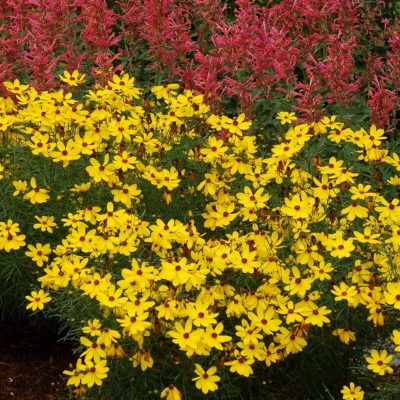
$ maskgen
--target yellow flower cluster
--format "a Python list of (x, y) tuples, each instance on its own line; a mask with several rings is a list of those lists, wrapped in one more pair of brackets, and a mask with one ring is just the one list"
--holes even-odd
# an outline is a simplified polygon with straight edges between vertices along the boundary
[[(325, 329), (346, 345), (355, 340), (357, 334), (343, 317), (343, 308), (365, 310), (370, 323), (378, 329), (385, 325), (385, 319), (396, 319), (400, 314), (400, 201), (390, 192), (397, 181), (394, 175), (365, 182), (365, 175), (376, 173), (382, 166), (400, 172), (400, 157), (386, 149), (384, 132), (373, 125), (369, 131), (346, 128), (332, 116), (315, 123), (293, 125), (273, 147), (247, 132), (252, 124), (242, 114), (235, 118), (212, 114), (201, 97), (174, 84), (152, 88), (153, 97), (148, 100), (127, 74), (115, 77), (105, 87), (83, 94), (80, 102), (64, 91), (39, 93), (28, 87), (19, 92), (12, 116), (4, 112), (0, 119), (19, 146), (29, 147), (33, 156), (49, 158), (61, 168), (74, 167), (74, 183), (65, 189), (78, 206), (56, 221), (46, 203), (57, 196), (50, 183), (33, 177), (13, 181), (15, 196), (40, 208), (41, 212), (32, 223), (32, 227), (50, 236), (61, 226), (67, 233), (59, 243), (32, 243), (25, 254), (41, 269), (40, 286), (50, 292), (66, 291), (94, 301), (102, 318), (93, 318), (85, 321), (81, 343), (83, 349), (75, 369), (66, 373), (78, 392), (102, 383), (107, 376), (109, 358), (128, 358), (134, 367), (148, 372), (157, 363), (153, 351), (154, 336), (170, 343), (172, 362), (182, 357), (210, 359), (208, 365), (193, 364), (192, 380), (203, 393), (217, 390), (222, 370), (247, 377), (252, 375), (257, 363), (267, 367), (303, 350), (310, 342), (315, 329)], [(10, 220), (0, 223), (0, 250), (16, 250), (26, 244), (17, 224)], [(310, 152), (323, 139), (350, 149), (350, 157), (343, 159)], [(379, 374), (390, 373), (388, 353), (372, 350), (368, 368)], [(27, 297), (30, 309), (43, 308), (45, 292)], [(180, 399), (182, 392), (171, 383), (161, 394), (161, 398)], [(354, 395), (354, 383), (342, 390), (346, 399), (362, 399), (362, 394)], [(93, 196), (86, 204), (82, 196), (101, 188), (102, 199)], [(294, 114), (280, 113), (281, 124), (295, 121)], [(63, 77), (63, 81), (82, 80), (73, 74)], [(395, 345), (400, 343), (398, 331), (393, 331)]]
[(5, 250), (3, 251), (9, 252), (13, 250), (17, 250), (22, 247), (26, 245), (25, 240), (26, 236), (20, 233), (19, 223), (15, 223), (10, 219), (6, 222), (0, 221), (0, 250)]

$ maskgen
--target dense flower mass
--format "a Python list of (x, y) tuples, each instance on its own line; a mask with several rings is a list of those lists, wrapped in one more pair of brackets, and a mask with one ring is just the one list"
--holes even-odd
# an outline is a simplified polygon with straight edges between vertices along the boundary
[[(242, 113), (237, 118), (214, 114), (201, 96), (172, 84), (146, 91), (136, 87), (134, 78), (126, 74), (116, 75), (103, 86), (74, 95), (69, 91), (40, 92), (21, 84), (15, 100), (0, 98), (5, 139), (33, 162), (46, 164), (45, 172), (33, 170), (29, 177), (5, 164), (2, 171), (9, 197), (34, 211), (26, 228), (33, 236), (21, 233), (19, 218), (0, 222), (0, 250), (7, 252), (22, 249), (37, 271), (40, 289), (26, 297), (31, 310), (60, 305), (73, 308), (75, 321), (80, 321), (80, 355), (74, 368), (64, 371), (77, 395), (101, 385), (124, 363), (147, 374), (185, 365), (186, 384), (197, 388), (197, 396), (219, 390), (230, 375), (250, 377), (259, 369), (282, 363), (305, 350), (322, 331), (346, 346), (358, 339), (349, 314), (356, 313), (365, 323), (382, 331), (394, 325), (400, 311), (399, 258), (400, 230), (400, 206), (397, 189), (400, 167), (399, 158), (387, 136), (373, 124), (369, 129), (351, 129), (331, 116), (309, 124), (297, 123), (293, 113), (279, 113), (278, 119), (290, 127), (272, 144), (251, 131), (251, 123)], [(396, 348), (388, 347), (362, 354), (363, 373), (392, 374), (393, 368), (389, 365), (400, 342), (398, 329), (390, 333)], [(162, 378), (161, 398), (183, 399), (182, 390), (169, 374)], [(363, 391), (352, 383), (342, 389), (344, 399), (363, 399)], [(60, 78), (74, 88), (85, 76), (65, 73)], [(71, 207), (60, 215), (58, 209), (63, 202)], [(68, 173), (60, 191), (57, 181)]]

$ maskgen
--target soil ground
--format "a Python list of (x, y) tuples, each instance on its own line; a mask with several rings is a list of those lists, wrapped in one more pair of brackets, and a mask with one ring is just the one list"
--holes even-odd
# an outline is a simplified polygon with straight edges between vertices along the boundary
[(66, 344), (57, 341), (57, 335), (47, 328), (37, 328), (24, 321), (14, 322), (0, 321), (0, 400), (55, 400), (67, 398), (63, 378), (62, 371), (69, 368), (69, 363), (73, 362), (71, 347)]

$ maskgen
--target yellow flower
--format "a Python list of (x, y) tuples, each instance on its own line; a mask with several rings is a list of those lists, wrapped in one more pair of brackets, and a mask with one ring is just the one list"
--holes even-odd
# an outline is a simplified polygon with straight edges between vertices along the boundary
[(366, 356), (366, 360), (368, 363), (368, 368), (379, 375), (383, 376), (387, 373), (391, 374), (393, 372), (393, 368), (388, 365), (394, 356), (388, 354), (386, 350), (378, 351), (372, 348), (370, 355), (370, 357)]
[(101, 386), (103, 381), (107, 376), (107, 372), (110, 370), (107, 366), (107, 360), (101, 360), (95, 364), (91, 361), (85, 361), (85, 364), (78, 365), (79, 371), (82, 372), (82, 376), (81, 381), (83, 385), (87, 385), (89, 388), (95, 385)]
[(367, 149), (371, 148), (372, 146), (379, 147), (386, 138), (387, 137), (382, 135), (384, 135), (384, 130), (382, 129), (377, 129), (376, 125), (374, 123), (370, 128), (370, 129), (369, 133), (363, 136), (362, 141), (362, 142)]
[(204, 341), (210, 346), (215, 348), (219, 350), (223, 350), (222, 342), (223, 343), (230, 342), (232, 339), (232, 337), (227, 335), (221, 335), (221, 334), (223, 330), (223, 324), (220, 322), (215, 325), (215, 327), (207, 327), (205, 332), (204, 335)]
[(130, 155), (127, 151), (123, 151), (121, 155), (116, 155), (113, 160), (113, 165), (115, 169), (119, 169), (125, 172), (131, 169), (134, 169), (134, 165), (138, 162), (135, 156)]
[(211, 127), (211, 128), (216, 130), (219, 131), (220, 131), (225, 128), (223, 128), (222, 118), (220, 116), (213, 114), (212, 114), (207, 118), (207, 122)]
[(322, 327), (324, 323), (327, 324), (331, 321), (325, 316), (331, 313), (331, 311), (324, 306), (319, 307), (315, 305), (309, 307), (304, 310), (303, 314), (306, 318), (305, 319), (305, 323)]
[(25, 254), (26, 255), (32, 259), (37, 265), (37, 266), (42, 267), (44, 263), (44, 262), (48, 261), (49, 257), (48, 256), (52, 251), (49, 243), (42, 245), (41, 243), (37, 243), (35, 246), (31, 245), (28, 245), (28, 250), (30, 251), (26, 251)]
[(53, 233), (53, 228), (57, 228), (57, 224), (54, 221), (54, 217), (52, 216), (35, 216), (35, 218), (38, 222), (33, 225), (34, 230), (35, 229), (39, 229), (43, 232)]
[(248, 317), (253, 323), (256, 327), (261, 328), (264, 334), (269, 335), (275, 334), (273, 332), (279, 331), (282, 321), (278, 318), (274, 318), (277, 316), (276, 312), (273, 307), (268, 307), (264, 309), (259, 306), (257, 313), (251, 312), (248, 313)]
[(0, 221), (0, 236), (6, 236), (10, 234), (13, 235), (17, 235), (20, 231), (19, 225), (18, 223), (14, 223), (10, 218), (6, 223), (2, 221)]
[(392, 305), (396, 309), (400, 309), (400, 282), (391, 282), (387, 284), (386, 289), (384, 292), (384, 296), (387, 303), (387, 304)]
[(80, 158), (80, 154), (79, 149), (77, 149), (75, 144), (73, 140), (68, 140), (67, 144), (59, 140), (56, 145), (58, 150), (54, 150), (49, 153), (50, 156), (53, 160), (53, 162), (62, 162), (63, 167), (66, 168), (69, 164), (70, 161), (77, 160)]
[(120, 202), (124, 204), (127, 208), (131, 208), (132, 200), (133, 200), (138, 203), (139, 201), (139, 197), (141, 193), (141, 190), (137, 188), (137, 185), (135, 184), (132, 185), (124, 184), (122, 188), (120, 189), (115, 189), (111, 191), (114, 197), (114, 202)]
[(285, 197), (285, 205), (281, 207), (282, 214), (295, 219), (308, 219), (311, 215), (314, 203), (313, 199), (309, 198), (305, 192), (301, 192), (300, 194), (296, 194), (290, 199)]
[(63, 75), (59, 75), (60, 80), (66, 83), (70, 86), (77, 86), (85, 81), (86, 75), (87, 74), (82, 74), (78, 72), (80, 71), (74, 70), (71, 75), (68, 71), (64, 71)]
[(162, 269), (159, 275), (160, 279), (165, 279), (171, 282), (175, 286), (182, 285), (186, 284), (189, 280), (191, 276), (191, 271), (190, 264), (187, 263), (187, 258), (183, 257), (178, 261), (174, 261), (170, 260), (162, 261)]
[(236, 325), (236, 336), (240, 338), (244, 344), (254, 344), (261, 340), (263, 336), (261, 333), (261, 327), (257, 327), (255, 323), (253, 321), (249, 324), (248, 320), (242, 319), (241, 324), (242, 325)]
[(105, 306), (109, 308), (121, 307), (128, 299), (126, 297), (122, 296), (124, 290), (120, 289), (116, 289), (114, 285), (110, 285), (105, 292), (99, 292), (97, 295), (97, 299), (101, 304), (101, 305)]
[(342, 183), (354, 183), (354, 179), (352, 179), (356, 177), (360, 174), (352, 172), (348, 169), (349, 168), (343, 167), (340, 169), (334, 174), (333, 175), (336, 179), (336, 184), (338, 185)]
[(121, 338), (121, 334), (116, 330), (111, 329), (107, 326), (103, 328), (101, 333), (98, 339), (98, 343), (103, 345), (107, 348), (108, 348), (113, 345), (113, 346), (117, 345), (117, 341)]
[(353, 305), (357, 303), (356, 297), (359, 295), (355, 286), (349, 286), (344, 282), (340, 282), (339, 287), (338, 285), (334, 285), (332, 290), (331, 291), (335, 296), (335, 301), (347, 300), (347, 302), (351, 305)]
[(353, 270), (349, 272), (348, 277), (350, 280), (351, 278), (352, 283), (360, 283), (369, 282), (372, 274), (370, 270), (373, 264), (372, 262), (366, 263), (365, 262), (358, 259), (358, 260), (355, 261)]
[(101, 332), (100, 330), (101, 326), (100, 320), (99, 319), (96, 319), (92, 320), (88, 320), (87, 325), (82, 328), (82, 331), (85, 333), (90, 334), (90, 336), (100, 336)]
[(98, 143), (99, 141), (92, 132), (88, 131), (86, 131), (83, 136), (83, 137), (78, 134), (75, 135), (73, 140), (74, 148), (81, 154), (89, 155), (89, 156), (93, 154), (94, 150), (98, 147)]
[(247, 175), (251, 173), (252, 171), (252, 167), (250, 163), (246, 163), (244, 158), (236, 156), (235, 154), (228, 154), (221, 160), (221, 164), (222, 168), (232, 176), (238, 173), (242, 175)]
[(179, 177), (179, 173), (177, 169), (175, 167), (171, 167), (169, 170), (165, 169), (162, 170), (159, 175), (159, 180), (157, 186), (158, 189), (164, 187), (168, 190), (171, 191), (179, 186), (180, 181)]
[(246, 377), (248, 377), (253, 374), (253, 369), (251, 366), (254, 362), (256, 360), (252, 359), (246, 359), (245, 357), (241, 356), (240, 357), (236, 359), (231, 361), (225, 362), (225, 365), (230, 366), (230, 372), (235, 372), (240, 375)]
[(341, 213), (346, 216), (346, 218), (350, 221), (354, 221), (355, 218), (366, 219), (368, 216), (368, 208), (365, 207), (360, 205), (360, 204), (353, 200), (351, 204), (347, 207), (343, 209), (342, 209)]
[(289, 124), (293, 123), (292, 122), (297, 120), (297, 117), (296, 117), (294, 112), (288, 113), (290, 112), (288, 112), (283, 111), (278, 113), (276, 118), (280, 121), (282, 125)]
[(252, 125), (251, 121), (245, 121), (245, 115), (246, 114), (242, 113), (237, 116), (239, 117), (234, 118), (228, 123), (225, 124), (225, 128), (228, 129), (229, 133), (234, 134), (241, 136), (243, 132), (244, 131), (250, 129), (251, 125)]
[(205, 218), (204, 227), (210, 229), (214, 231), (217, 227), (226, 227), (237, 217), (238, 213), (233, 212), (235, 208), (235, 204), (236, 203), (232, 202), (227, 204), (222, 204), (208, 203), (205, 210), (209, 213), (204, 213), (201, 215)]
[(301, 277), (300, 270), (296, 267), (292, 267), (292, 277), (283, 278), (283, 282), (288, 284), (283, 288), (291, 295), (298, 294), (302, 298), (311, 287), (312, 283), (312, 278), (307, 278)]
[(383, 326), (384, 324), (385, 316), (383, 312), (382, 313), (382, 308), (380, 304), (378, 302), (377, 304), (371, 303), (373, 304), (368, 304), (367, 307), (369, 310), (370, 315), (367, 317), (367, 321), (372, 321), (375, 326)]
[(343, 123), (339, 122), (336, 121), (336, 116), (334, 115), (330, 117), (323, 117), (319, 122), (323, 124), (326, 128), (328, 128), (332, 130), (341, 130), (343, 126)]
[(343, 123), (342, 125), (336, 128), (331, 130), (328, 136), (328, 137), (332, 142), (337, 143), (341, 143), (339, 142), (346, 140), (347, 142), (347, 139), (352, 133), (351, 129), (347, 128), (348, 129), (343, 129)]
[(3, 83), (6, 89), (10, 92), (16, 94), (20, 94), (25, 91), (29, 88), (29, 85), (25, 85), (21, 84), (19, 80), (17, 79), (16, 78), (13, 82), (7, 81)]
[(77, 365), (75, 369), (71, 371), (67, 370), (64, 370), (63, 373), (64, 374), (70, 377), (67, 382), (68, 387), (69, 386), (73, 386), (78, 387), (81, 385), (81, 380), (83, 375), (82, 370), (82, 359), (78, 358)]
[(396, 175), (395, 176), (391, 176), (387, 181), (388, 184), (395, 186), (400, 186), (400, 176)]
[(294, 354), (302, 351), (305, 346), (307, 346), (307, 342), (304, 338), (304, 336), (301, 330), (299, 330), (296, 332), (290, 331), (286, 328), (282, 328), (280, 333), (276, 337), (276, 341), (284, 350), (284, 355)]
[(364, 234), (357, 231), (354, 231), (355, 240), (359, 241), (361, 243), (378, 244), (381, 242), (377, 239), (380, 237), (380, 234), (372, 234), (372, 231), (370, 227), (366, 227), (364, 230)]
[(87, 348), (86, 349), (86, 350), (81, 353), (81, 357), (84, 357), (85, 362), (92, 360), (93, 360), (94, 363), (97, 363), (103, 359), (107, 358), (106, 354), (99, 342), (99, 338), (96, 339), (96, 341), (92, 341), (87, 338), (83, 336), (80, 339), (80, 343)]
[(50, 197), (48, 194), (48, 190), (37, 187), (36, 180), (33, 176), (30, 181), (30, 183), (32, 190), (25, 194), (23, 197), (24, 200), (28, 200), (33, 204), (38, 204), (47, 202), (47, 201)]
[(382, 205), (374, 208), (379, 214), (379, 219), (388, 224), (400, 223), (400, 205), (399, 207), (400, 199), (394, 198), (390, 203), (384, 198), (380, 196), (379, 201)]
[(266, 353), (265, 344), (261, 342), (253, 343), (247, 343), (239, 342), (235, 345), (240, 349), (240, 354), (244, 357), (248, 359), (256, 360), (260, 361), (264, 361), (266, 357)]
[(317, 265), (312, 266), (311, 268), (314, 274), (314, 279), (316, 279), (322, 281), (326, 280), (330, 280), (331, 278), (330, 272), (334, 271), (334, 268), (333, 268), (331, 263), (326, 263), (323, 261), (319, 261), (321, 262)]
[(128, 359), (133, 362), (133, 367), (137, 368), (140, 364), (140, 367), (142, 371), (146, 371), (148, 369), (153, 367), (154, 361), (149, 350), (145, 349), (141, 349), (135, 354), (131, 357)]
[(286, 324), (290, 324), (294, 322), (303, 322), (304, 318), (302, 314), (303, 314), (304, 310), (304, 307), (299, 303), (294, 304), (293, 301), (288, 301), (287, 304), (282, 304), (284, 303), (279, 304), (279, 306), (278, 313), (281, 314), (286, 315)]
[(249, 246), (244, 246), (240, 252), (236, 251), (232, 251), (230, 255), (230, 262), (232, 266), (236, 269), (240, 270), (244, 273), (254, 273), (254, 271), (260, 269), (261, 263), (257, 258), (257, 253), (254, 251), (250, 251)]
[(4, 250), (9, 253), (12, 250), (17, 250), (22, 247), (26, 245), (25, 241), (26, 235), (18, 235), (19, 229), (14, 232), (11, 230), (8, 222), (7, 225), (0, 221), (0, 250)]
[(70, 227), (74, 229), (78, 229), (80, 227), (84, 228), (88, 226), (87, 225), (84, 221), (83, 223), (84, 216), (82, 211), (80, 211), (75, 214), (69, 212), (67, 215), (67, 218), (62, 218), (61, 221), (63, 222), (63, 226), (66, 227)]
[(179, 315), (179, 311), (177, 307), (177, 302), (174, 300), (168, 300), (156, 307), (155, 308), (158, 312), (157, 316), (159, 319), (172, 320), (176, 319)]
[(19, 180), (17, 181), (13, 181), (12, 183), (15, 189), (14, 193), (13, 191), (13, 196), (16, 196), (20, 194), (21, 193), (25, 192), (27, 189), (27, 181), (23, 181)]
[(111, 164), (108, 163), (109, 159), (109, 154), (107, 153), (104, 158), (104, 162), (102, 164), (94, 158), (90, 158), (90, 163), (91, 165), (86, 167), (86, 170), (96, 183), (103, 180), (107, 183), (110, 177), (114, 172), (115, 167)]
[(198, 376), (192, 379), (192, 381), (196, 382), (196, 388), (200, 389), (205, 395), (209, 392), (216, 391), (218, 388), (217, 382), (220, 382), (220, 377), (215, 374), (218, 369), (214, 366), (205, 371), (200, 364), (195, 364), (195, 372)]
[(353, 186), (349, 189), (349, 192), (352, 193), (351, 199), (354, 200), (362, 200), (366, 199), (370, 197), (376, 197), (377, 195), (376, 193), (370, 192), (371, 188), (371, 185), (367, 185), (360, 184), (359, 183), (357, 187)]
[(51, 299), (50, 295), (42, 290), (38, 290), (40, 291), (32, 291), (30, 295), (25, 296), (25, 297), (29, 302), (29, 303), (26, 307), (27, 310), (32, 309), (32, 311), (36, 311), (37, 309), (42, 310), (44, 309), (44, 304), (45, 304), (51, 301)]
[(253, 208), (257, 210), (262, 208), (266, 206), (268, 200), (272, 197), (268, 194), (264, 194), (264, 189), (262, 188), (258, 189), (254, 194), (251, 189), (247, 186), (245, 186), (244, 191), (237, 194), (236, 196), (239, 203), (245, 207), (249, 208)]
[(140, 90), (134, 86), (135, 78), (128, 75), (129, 74), (124, 73), (120, 75), (122, 76), (115, 75), (112, 77), (112, 81), (108, 81), (108, 85), (115, 93), (120, 94), (127, 96), (131, 96), (135, 98), (139, 98)]
[(398, 330), (393, 330), (392, 335), (392, 340), (393, 342), (396, 346), (394, 350), (398, 352), (400, 352), (400, 331)]
[(343, 396), (342, 399), (345, 400), (363, 400), (364, 396), (364, 392), (360, 386), (356, 386), (352, 381), (348, 386), (343, 386), (341, 392)]
[(125, 306), (126, 310), (127, 310), (126, 315), (122, 318), (117, 318), (117, 320), (122, 327), (124, 328), (124, 332), (132, 337), (138, 334), (141, 334), (151, 327), (152, 324), (147, 320), (149, 313), (147, 312), (138, 313), (138, 311), (133, 308), (132, 309), (128, 309), (129, 306)]
[(208, 142), (207, 143), (208, 147), (201, 149), (200, 153), (203, 157), (204, 162), (213, 162), (218, 159), (223, 155), (225, 154), (229, 147), (225, 146), (224, 147), (224, 142), (222, 139), (218, 139), (214, 136), (212, 136), (208, 138)]
[(342, 258), (350, 257), (352, 252), (355, 248), (353, 244), (353, 242), (354, 238), (349, 238), (345, 240), (345, 239), (341, 238), (335, 242), (335, 244), (330, 253), (333, 257)]
[(101, 208), (96, 206), (90, 205), (83, 210), (84, 218), (85, 221), (91, 223), (91, 224), (95, 224), (96, 222), (96, 218), (101, 210)]
[(322, 203), (326, 203), (329, 199), (336, 197), (340, 190), (334, 186), (336, 186), (336, 185), (334, 181), (330, 181), (328, 175), (322, 175), (321, 179), (319, 180), (313, 176), (313, 180), (317, 187), (313, 188), (313, 191), (314, 197), (318, 197)]
[(393, 157), (387, 156), (382, 160), (385, 162), (395, 167), (397, 171), (400, 171), (400, 158), (397, 153), (393, 153), (392, 156)]
[(218, 191), (220, 189), (227, 186), (225, 182), (228, 179), (223, 179), (223, 177), (217, 173), (213, 171), (209, 173), (208, 172), (204, 174), (204, 180), (197, 186), (197, 190), (202, 190), (205, 195), (209, 195), (214, 196)]
[(76, 184), (75, 184), (73, 188), (70, 189), (71, 192), (83, 193), (88, 192), (91, 187), (91, 183), (89, 182), (84, 182), (86, 183)]
[(124, 358), (125, 357), (125, 353), (123, 348), (117, 343), (113, 343), (113, 344), (105, 348), (107, 356), (110, 357)]
[(161, 399), (172, 400), (181, 400), (182, 398), (181, 392), (172, 384), (170, 384), (161, 392), (160, 397)]
[(283, 166), (282, 168), (279, 166), (283, 163), (287, 163), (290, 160), (292, 156), (296, 154), (301, 150), (302, 146), (301, 144), (294, 142), (282, 142), (284, 143), (277, 144), (273, 146), (272, 151), (273, 155), (272, 158), (275, 163), (279, 163), (276, 169), (282, 169), (282, 173), (284, 170)]
[(210, 304), (202, 301), (198, 298), (195, 303), (191, 303), (187, 304), (186, 311), (187, 311), (187, 315), (193, 322), (196, 327), (203, 327), (207, 328), (217, 323), (216, 317), (218, 317), (218, 313), (214, 313), (210, 312), (209, 308)]
[(179, 89), (179, 84), (174, 83), (176, 84), (168, 84), (160, 86), (155, 86), (151, 88), (151, 92), (153, 92), (158, 100), (162, 99), (167, 100), (169, 100), (172, 95), (173, 97), (176, 93), (175, 91)]
[(227, 303), (226, 312), (226, 313), (228, 317), (232, 316), (239, 317), (247, 312), (243, 304), (243, 300), (239, 294), (234, 295), (234, 291), (233, 287), (229, 285), (227, 285), (225, 295), (229, 296), (230, 297), (234, 296), (232, 300)]
[(274, 342), (270, 343), (266, 349), (265, 363), (267, 367), (271, 366), (273, 363), (277, 363), (280, 359), (281, 361), (281, 354), (278, 347), (273, 343)]
[(341, 342), (347, 345), (349, 345), (350, 341), (356, 341), (356, 339), (355, 332), (352, 331), (347, 328), (337, 328), (339, 329), (335, 329), (332, 333), (334, 336), (338, 336)]
[(193, 326), (192, 321), (188, 318), (184, 326), (179, 322), (175, 322), (173, 330), (168, 331), (168, 335), (173, 338), (173, 342), (179, 346), (181, 350), (187, 352), (188, 356), (194, 354), (198, 349), (203, 336), (204, 331), (200, 329), (192, 330)]
[(340, 174), (340, 172), (342, 168), (343, 161), (342, 160), (338, 160), (337, 161), (335, 157), (330, 157), (329, 162), (328, 160), (328, 165), (324, 166), (318, 166), (318, 169), (320, 173), (325, 174), (336, 175)]
[(49, 134), (41, 134), (40, 132), (36, 132), (30, 137), (31, 141), (29, 142), (28, 140), (27, 144), (32, 150), (31, 149), (32, 154), (37, 155), (43, 154), (43, 156), (48, 157), (49, 157), (49, 152), (53, 150), (55, 148), (56, 144), (56, 143), (51, 143)]

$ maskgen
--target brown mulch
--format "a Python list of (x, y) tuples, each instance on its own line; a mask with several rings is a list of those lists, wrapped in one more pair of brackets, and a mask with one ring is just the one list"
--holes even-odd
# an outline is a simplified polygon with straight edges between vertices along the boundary
[(34, 327), (25, 322), (14, 322), (0, 321), (0, 400), (59, 400), (67, 398), (62, 371), (69, 368), (69, 363), (73, 363), (71, 347), (64, 343), (58, 342), (56, 334), (48, 329)]

